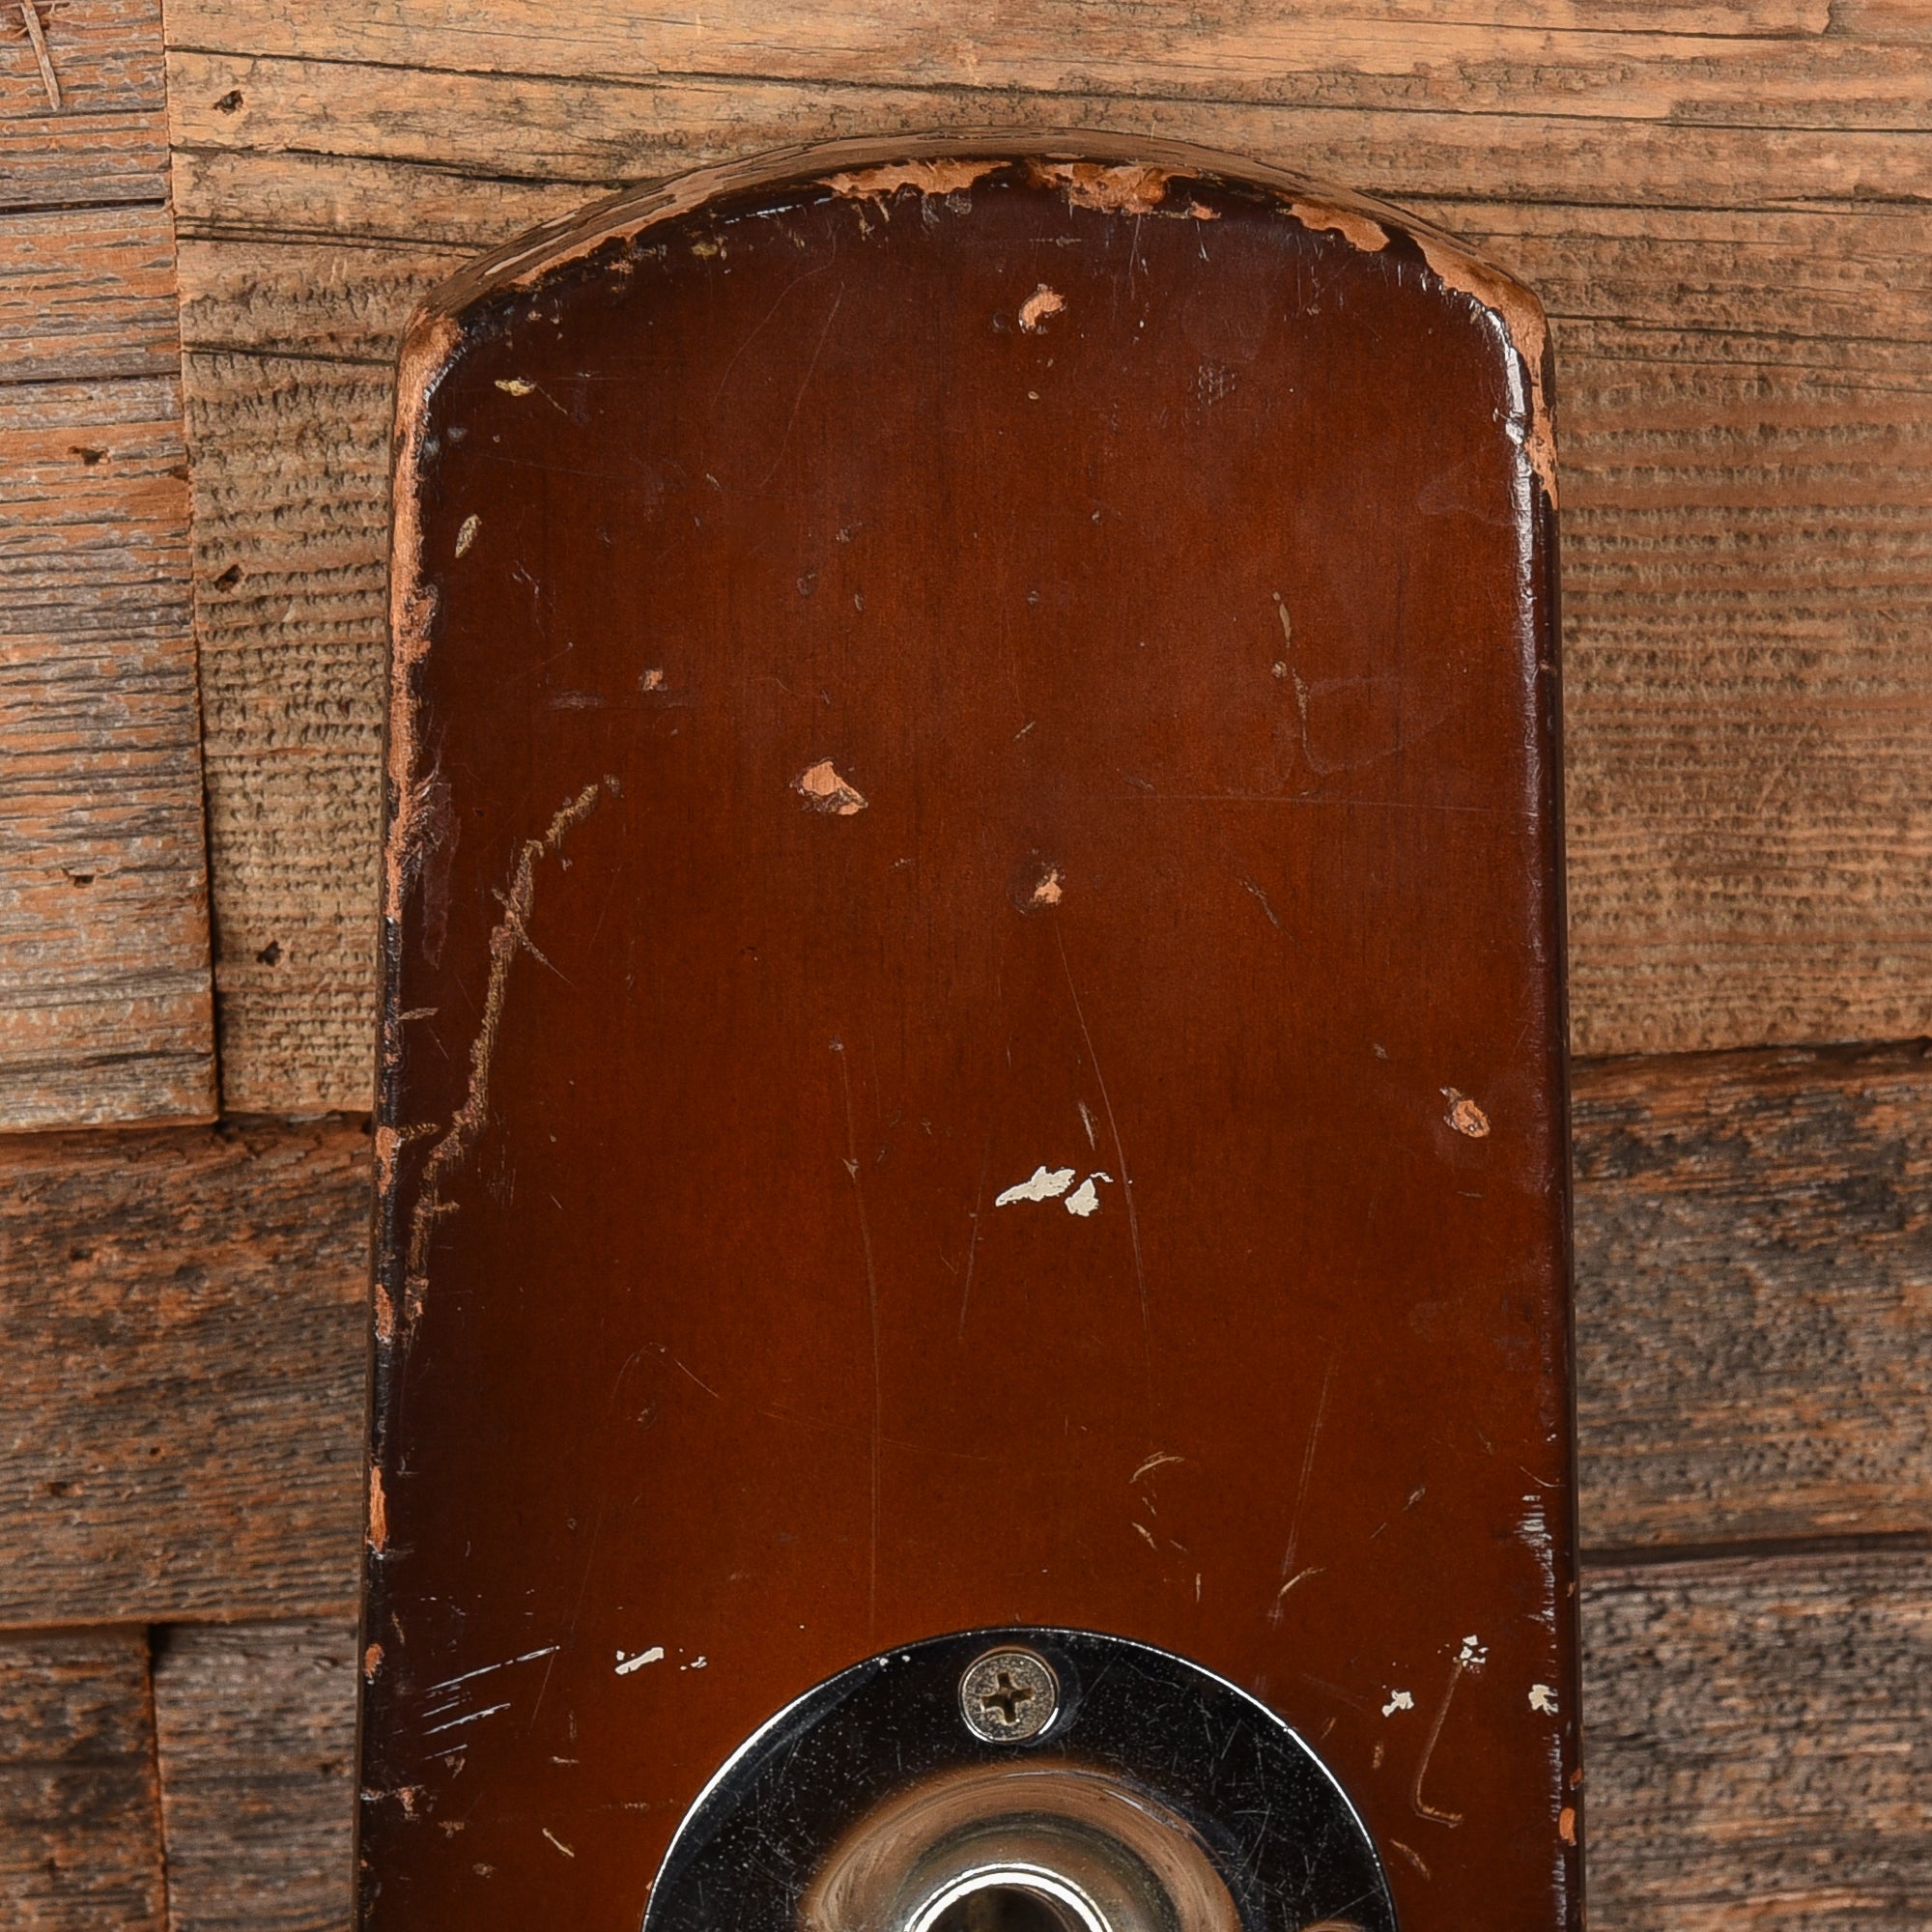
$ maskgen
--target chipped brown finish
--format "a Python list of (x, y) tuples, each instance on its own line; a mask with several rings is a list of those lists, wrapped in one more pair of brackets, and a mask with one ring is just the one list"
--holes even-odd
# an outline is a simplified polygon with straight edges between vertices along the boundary
[(1574, 1094), (1579, 1429), (1588, 1542), (1600, 1548), (1932, 1530), (1932, 1059), (1916, 1043), (1867, 1050), (1771, 1053), (1604, 1064), (1579, 1069)]
[(852, 172), (837, 172), (827, 176), (827, 185), (841, 195), (881, 202), (889, 200), (900, 187), (911, 186), (923, 196), (964, 192), (992, 170), (995, 163), (974, 159), (940, 159), (895, 162), (861, 168)]
[[(1447, 1681), (1418, 1815), (1404, 1783), (1369, 1800), (1371, 1831), (1428, 1825), (1430, 1880), (1396, 1875), (1411, 1909), (1527, 1928), (1573, 1922), (1577, 1855), (1562, 1776), (1576, 1750), (1553, 743), (1550, 511), (1520, 444), (1525, 383), (1509, 337), (1439, 282), (1390, 212), (1376, 252), (1293, 214), (1308, 185), (1177, 145), (1049, 138), (790, 153), (624, 197), (499, 250), (425, 305), (458, 332), (400, 414), (417, 450), (392, 598), (430, 618), (397, 651), (396, 684), (415, 753), (393, 766), (391, 876), (403, 883), (385, 952), (384, 1211), (371, 1502), (363, 1842), (373, 1922), (458, 1923), (484, 1860), (495, 1912), (638, 1911), (673, 1821), (730, 1747), (807, 1686), (883, 1645), (1006, 1617), (1115, 1629), (1202, 1659), (1310, 1729), (1351, 1787), (1378, 1761), (1386, 1673)], [(1053, 1401), (985, 1361), (1020, 1319), (1067, 1365)], [(1050, 331), (1020, 326), (1046, 266), (1065, 309)], [(613, 1674), (611, 1657), (671, 1646), (687, 1668)], [(968, 160), (972, 186), (941, 192), (908, 164)], [(954, 1288), (947, 1229), (971, 1247), (974, 1293)], [(1205, 1078), (1225, 1104), (1179, 1104)]]
[[(1582, 1540), (1591, 1548), (1701, 1547), (1732, 1539), (1932, 1531), (1932, 1476), (1918, 1421), (1932, 1405), (1932, 1353), (1919, 1309), (1925, 1279), (1926, 1170), (1932, 1163), (1932, 1068), (1915, 1044), (1863, 1054), (1765, 1054), (1581, 1065), (1575, 1101)], [(312, 1613), (352, 1597), (364, 1484), (359, 1464), (369, 1143), (355, 1125), (254, 1122), (228, 1137), (197, 1132), (14, 1143), (0, 1197), (13, 1301), (4, 1344), (15, 1363), (61, 1361), (54, 1382), (22, 1381), (37, 1459), (19, 1459), (0, 1515), (0, 1538), (16, 1554), (5, 1608), (13, 1622)]]
[(0, 1636), (0, 1921), (16, 1932), (164, 1932), (166, 1917), (146, 1638), (140, 1631), (66, 1630)]
[(161, 1807), (167, 1859), (169, 1932), (344, 1932), (351, 1919), (355, 1649), (354, 1628), (339, 1618), (332, 1622), (282, 1622), (224, 1628), (174, 1628), (160, 1634), (154, 1668), (154, 1699), (162, 1775)]
[(79, 1621), (138, 1623), (321, 1608), (354, 1602), (366, 1364), (368, 1141), (356, 1123), (239, 1122), (224, 1129), (141, 1130), (111, 1136), (20, 1137), (0, 1145), (0, 1351), (9, 1363), (9, 1455), (0, 1478), (0, 1623), (15, 1626)]
[(420, 865), (421, 815), (428, 781), (416, 772), (413, 672), (429, 647), (435, 604), (415, 586), (424, 572), (420, 531), (414, 509), (424, 432), (422, 418), (434, 394), (437, 378), (457, 348), (457, 331), (445, 318), (425, 317), (412, 327), (402, 346), (397, 387), (395, 520), (389, 599), (389, 629), (396, 670), (392, 676), (385, 750), (388, 781), (395, 803), (384, 877), (384, 917), (392, 922), (398, 917), (403, 895)]
[(1447, 287), (1468, 297), (1496, 318), (1516, 352), (1528, 393), (1520, 420), (1524, 451), (1541, 487), (1553, 506), (1558, 501), (1553, 400), (1545, 384), (1548, 362), (1548, 329), (1543, 307), (1517, 283), (1455, 241), (1419, 231), (1417, 239), (1429, 267)]
[[(559, 852), (569, 833), (587, 819), (604, 794), (619, 790), (616, 779), (592, 781), (556, 810), (543, 835), (523, 841), (507, 891), (500, 895), (502, 917), (489, 937), (489, 971), (480, 1020), (469, 1053), (469, 1084), (462, 1102), (422, 1163), (406, 1248), (402, 1338), (406, 1345), (421, 1313), (428, 1283), (428, 1251), (440, 1222), (457, 1209), (447, 1191), (469, 1159), (490, 1118), (490, 1081), (512, 969), (525, 952), (547, 965), (527, 930), (534, 908), (538, 864)], [(380, 1553), (387, 1540), (381, 1469), (371, 1468), (368, 1542)], [(412, 1137), (427, 1137), (420, 1127), (392, 1128), (385, 1122), (385, 1175), (392, 1187), (394, 1169), (387, 1148)], [(847, 789), (839, 786), (820, 809), (844, 812), (864, 808)], [(397, 1014), (384, 1061), (398, 1065), (406, 1049), (402, 1028), (408, 1023)], [(407, 684), (421, 657), (400, 656), (401, 683)], [(406, 813), (398, 812), (399, 838), (408, 838)], [(379, 1341), (388, 1344), (387, 1324), (379, 1321)]]

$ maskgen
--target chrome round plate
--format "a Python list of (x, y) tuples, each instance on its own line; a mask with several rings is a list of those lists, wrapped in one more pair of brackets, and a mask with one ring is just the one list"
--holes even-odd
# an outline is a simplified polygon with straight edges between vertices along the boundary
[[(951, 1932), (1003, 1895), (1032, 1900), (1048, 1922), (1089, 1932), (1397, 1932), (1393, 1906), (1378, 1854), (1348, 1797), (1310, 1747), (1254, 1697), (1181, 1657), (1117, 1637), (1078, 1631), (1020, 1628), (944, 1636), (875, 1657), (821, 1684), (765, 1723), (717, 1773), (682, 1822), (654, 1883), (643, 1932)], [(987, 1723), (978, 1699), (983, 1691), (1037, 1713), (1052, 1686), (1051, 1718), (1023, 1737), (1024, 1723)]]

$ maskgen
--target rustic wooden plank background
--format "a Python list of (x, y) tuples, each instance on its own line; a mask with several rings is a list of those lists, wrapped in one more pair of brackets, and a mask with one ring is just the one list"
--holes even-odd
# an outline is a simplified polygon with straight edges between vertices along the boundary
[(53, 110), (17, 6), (0, 26), (0, 1129), (210, 1117), (216, 1107), (198, 715), (188, 578), (188, 489), (182, 413), (178, 313), (157, 0), (89, 0), (54, 14), (43, 30), (65, 107)]
[(895, 128), (1082, 127), (1149, 131), (1241, 150), (1392, 197), (1466, 235), (1543, 292), (1556, 321), (1563, 470), (1575, 1041), (1578, 1359), (1592, 1922), (1612, 1932), (1922, 1928), (1932, 1910), (1932, 17), (1914, 0), (1209, 0), (1184, 9), (1072, 0), (731, 0), (674, 20), (626, 0), (553, 9), (528, 0), (169, 0), (165, 60), (156, 0), (37, 0), (62, 106), (54, 110), (19, 7), (0, 8), (0, 1127), (203, 1120), (215, 1110), (200, 807), (208, 796), (223, 1121), (0, 1141), (0, 1345), (13, 1367), (0, 1520), (0, 1920), (12, 1926), (327, 1932), (348, 1925), (377, 805), (391, 355), (410, 304), (472, 252), (626, 182), (788, 141)]

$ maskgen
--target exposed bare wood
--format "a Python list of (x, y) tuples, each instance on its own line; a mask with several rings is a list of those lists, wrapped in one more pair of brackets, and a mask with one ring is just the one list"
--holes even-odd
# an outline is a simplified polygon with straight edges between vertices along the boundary
[(0, 1638), (0, 1919), (14, 1932), (162, 1932), (163, 1887), (153, 1722), (145, 1634), (137, 1631), (62, 1631)]
[(169, 1885), (168, 1932), (333, 1932), (350, 1924), (351, 1833), (355, 1780), (356, 1662), (354, 1624), (333, 1622), (172, 1630), (164, 1634), (155, 1661), (154, 1697), (164, 1778), (162, 1801)]
[(0, 1468), (0, 1624), (276, 1614), (353, 1603), (362, 1440), (368, 1193), (365, 1137), (355, 1124), (325, 1122), (95, 1137), (28, 1138), (0, 1146), (1, 1351), (12, 1365), (7, 1457)]
[[(457, 259), (620, 183), (793, 140), (887, 128), (1101, 126), (1199, 139), (1393, 193), (1475, 241), (1542, 292), (1556, 317), (1564, 475), (1574, 1028), (1578, 1050), (1597, 1054), (1914, 1034), (1932, 1027), (1932, 681), (1915, 645), (1932, 588), (1932, 340), (1925, 326), (1928, 255), (1916, 42), (1835, 32), (1823, 10), (1597, 14), (1368, 7), (1318, 20), (1210, 14), (1152, 52), (1131, 9), (1087, 10), (1078, 36), (1054, 34), (1051, 20), (841, 10), (838, 34), (748, 5), (694, 27), (602, 7), (549, 16), (506, 3), (434, 36), (407, 4), (372, 19), (254, 1), (174, 15), (172, 76), (195, 458), (208, 481), (198, 528), (229, 1095), (247, 1107), (364, 1103), (383, 563), (386, 519), (387, 361), (410, 304)], [(296, 815), (299, 785), (276, 773), (298, 745), (321, 777), (324, 809)]]

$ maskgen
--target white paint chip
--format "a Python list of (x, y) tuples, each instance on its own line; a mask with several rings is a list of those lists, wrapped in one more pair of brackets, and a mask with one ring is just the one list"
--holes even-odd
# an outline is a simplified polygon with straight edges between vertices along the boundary
[(497, 379), (495, 384), (499, 390), (516, 397), (524, 397), (533, 392), (535, 385), (525, 378), (517, 377), (508, 379)]
[(1051, 1171), (1041, 1164), (1028, 1180), (1009, 1186), (995, 1197), (995, 1207), (1002, 1207), (1027, 1202), (1042, 1202), (1064, 1196), (1076, 1179), (1076, 1170), (1070, 1167)]
[(629, 1675), (651, 1663), (662, 1661), (666, 1654), (663, 1646), (655, 1646), (629, 1657), (621, 1650), (616, 1653), (615, 1674), (619, 1676)]
[(1387, 1718), (1401, 1711), (1409, 1711), (1414, 1709), (1414, 1699), (1412, 1693), (1406, 1690), (1393, 1690), (1389, 1699), (1381, 1708), (1381, 1716)]
[(1538, 1683), (1531, 1686), (1528, 1692), (1528, 1703), (1532, 1712), (1549, 1715), (1557, 1715), (1558, 1706), (1556, 1694), (1550, 1687)]
[(1096, 1181), (1112, 1182), (1112, 1177), (1104, 1172), (1096, 1171), (1086, 1179), (1063, 1203), (1069, 1213), (1082, 1218), (1089, 1217), (1098, 1210), (1099, 1200), (1095, 1186)]
[(1479, 1668), (1487, 1662), (1488, 1650), (1475, 1634), (1464, 1637), (1456, 1662), (1464, 1668)]
[(453, 553), (459, 558), (466, 554), (473, 543), (480, 525), (480, 516), (473, 513), (465, 519), (459, 529)]

